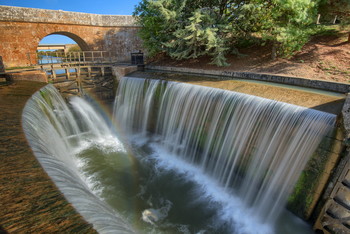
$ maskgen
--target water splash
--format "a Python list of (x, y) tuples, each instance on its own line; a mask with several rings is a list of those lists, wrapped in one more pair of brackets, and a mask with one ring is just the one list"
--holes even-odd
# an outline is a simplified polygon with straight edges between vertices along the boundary
[(166, 200), (163, 206), (157, 209), (153, 208), (149, 208), (143, 211), (142, 214), (142, 220), (153, 225), (156, 225), (156, 223), (161, 221), (165, 219), (167, 217), (170, 210), (172, 206), (172, 204), (170, 201)]

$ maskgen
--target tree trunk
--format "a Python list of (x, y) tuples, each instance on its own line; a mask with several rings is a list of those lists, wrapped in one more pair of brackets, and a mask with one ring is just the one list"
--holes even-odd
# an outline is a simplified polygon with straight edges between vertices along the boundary
[(336, 15), (333, 21), (333, 24), (335, 24), (337, 19), (337, 15)]
[(348, 38), (348, 43), (350, 43), (350, 33), (349, 31)]
[(274, 60), (276, 59), (277, 55), (277, 43), (278, 42), (274, 41), (272, 46), (271, 59)]
[(321, 14), (318, 14), (318, 15), (317, 19), (316, 24), (320, 24), (320, 18)]

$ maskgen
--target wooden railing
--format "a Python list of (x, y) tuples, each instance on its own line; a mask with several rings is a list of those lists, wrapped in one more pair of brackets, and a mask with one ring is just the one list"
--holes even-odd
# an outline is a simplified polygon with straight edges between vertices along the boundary
[(65, 53), (61, 52), (41, 51), (36, 53), (27, 53), (27, 57), (31, 66), (35, 65), (56, 64), (95, 64), (112, 63), (116, 61), (116, 58), (112, 56), (110, 52), (106, 51), (91, 51), (69, 52)]

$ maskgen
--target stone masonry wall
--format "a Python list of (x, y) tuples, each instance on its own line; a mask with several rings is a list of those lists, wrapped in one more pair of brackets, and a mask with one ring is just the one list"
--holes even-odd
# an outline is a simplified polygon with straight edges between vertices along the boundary
[[(137, 35), (139, 27), (135, 24), (132, 16), (114, 16), (47, 10), (27, 8), (0, 6), (0, 54), (3, 58), (5, 67), (28, 66), (35, 61), (34, 54), (40, 41), (47, 35), (56, 34), (64, 35), (70, 37), (85, 51), (97, 50), (110, 51), (112, 56), (116, 57), (118, 62), (130, 61), (130, 53), (135, 51), (142, 50), (142, 45), (141, 40)], [(29, 60), (28, 53), (32, 54)]]
[(84, 13), (74, 12), (70, 12), (59, 10), (50, 10), (31, 8), (18, 7), (6, 6), (0, 6), (0, 21), (21, 22), (46, 23), (70, 24), (79, 25), (101, 26), (124, 27), (135, 27), (135, 21), (133, 17), (129, 15), (104, 15)]

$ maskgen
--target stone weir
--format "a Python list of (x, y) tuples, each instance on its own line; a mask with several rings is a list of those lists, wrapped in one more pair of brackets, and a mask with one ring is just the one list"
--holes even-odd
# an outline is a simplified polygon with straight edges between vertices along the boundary
[[(192, 83), (194, 84), (226, 89), (291, 103), (339, 115), (337, 128), (322, 142), (305, 169), (290, 200), (289, 205), (290, 210), (304, 219), (313, 223), (315, 229), (321, 230), (325, 233), (348, 233), (350, 225), (348, 218), (350, 214), (349, 196), (350, 192), (350, 168), (348, 152), (350, 131), (350, 100), (347, 94), (350, 85), (334, 83), (328, 87), (339, 87), (345, 91), (320, 92), (313, 89), (302, 90), (298, 89), (293, 89), (289, 86), (276, 86), (272, 83), (263, 84), (225, 76), (202, 75), (178, 73), (165, 71), (161, 72), (157, 71), (157, 78)], [(2, 108), (6, 113), (1, 121), (3, 130), (13, 125), (17, 128), (4, 131), (4, 149), (1, 156), (4, 162), (3, 167), (2, 185), (1, 199), (5, 205), (1, 215), (0, 224), (5, 231), (26, 231), (39, 232), (43, 230), (52, 231), (62, 231), (73, 232), (78, 231), (86, 233), (94, 232), (90, 225), (86, 224), (68, 203), (64, 199), (42, 170), (32, 154), (28, 156), (23, 155), (24, 150), (29, 153), (29, 149), (17, 149), (19, 145), (25, 144), (19, 125), (20, 114), (17, 121), (11, 114), (20, 113), (26, 99), (20, 100), (20, 96), (29, 97), (37, 87), (29, 93), (25, 92), (22, 95), (20, 86), (14, 86), (10, 92), (0, 92), (5, 98), (0, 98), (8, 103), (1, 102)], [(115, 78), (121, 77), (130, 72), (136, 70), (136, 67), (127, 66), (122, 68), (114, 68), (91, 70), (91, 74), (98, 73), (114, 74), (112, 85), (115, 90), (118, 83)], [(62, 95), (78, 95), (78, 84), (76, 80), (71, 88), (61, 88)], [(135, 77), (154, 78), (155, 72), (135, 72), (130, 75)], [(62, 79), (66, 81), (77, 74), (69, 72), (55, 79)], [(18, 101), (22, 104), (13, 109), (14, 103)], [(91, 80), (87, 74), (88, 82), (105, 83)], [(30, 173), (40, 168), (38, 175)], [(34, 163), (27, 163), (28, 158), (32, 158)], [(11, 94), (11, 92), (21, 92), (18, 96)], [(319, 85), (316, 81), (311, 83), (315, 85)], [(40, 191), (48, 191), (42, 195)], [(38, 185), (39, 191), (33, 183)], [(14, 155), (11, 159), (8, 155)], [(18, 135), (13, 133), (19, 131)], [(88, 71), (83, 69), (83, 73)], [(15, 194), (15, 198), (11, 195)]]
[(337, 128), (325, 138), (311, 158), (300, 178), (293, 193), (290, 197), (288, 207), (291, 211), (314, 225), (314, 229), (327, 233), (348, 233), (350, 229), (350, 223), (348, 219), (350, 215), (350, 156), (349, 152), (350, 126), (350, 98), (348, 94), (350, 85), (346, 84), (304, 79), (293, 77), (289, 77), (261, 74), (214, 71), (169, 67), (156, 67), (148, 66), (147, 72), (136, 72), (131, 74), (132, 77), (152, 78), (176, 81), (240, 92), (306, 107), (338, 115)]

